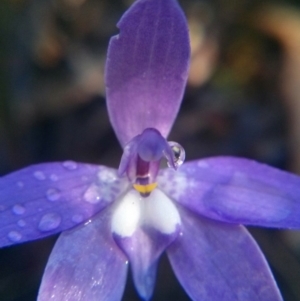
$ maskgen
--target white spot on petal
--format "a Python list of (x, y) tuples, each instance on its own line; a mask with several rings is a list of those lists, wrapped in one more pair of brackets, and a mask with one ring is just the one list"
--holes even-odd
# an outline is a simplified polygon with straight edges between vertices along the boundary
[(150, 226), (165, 234), (171, 234), (175, 232), (177, 227), (181, 222), (180, 216), (177, 209), (169, 197), (167, 197), (160, 189), (155, 189), (145, 200), (145, 222)]
[(129, 237), (133, 234), (140, 224), (142, 209), (142, 203), (143, 199), (138, 192), (134, 190), (130, 190), (122, 197), (116, 206), (113, 213), (111, 226), (114, 233), (123, 237)]

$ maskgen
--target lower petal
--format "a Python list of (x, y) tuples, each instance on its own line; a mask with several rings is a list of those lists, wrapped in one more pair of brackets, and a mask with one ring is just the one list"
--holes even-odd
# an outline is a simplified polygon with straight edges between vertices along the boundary
[(119, 301), (121, 299), (125, 285), (127, 272), (127, 260), (112, 238), (109, 221), (111, 217), (107, 209), (92, 220), (81, 226), (73, 230), (61, 234), (53, 250), (48, 262), (39, 292), (38, 301), (46, 301), (50, 300), (57, 301), (83, 301), (87, 300), (92, 301)]
[(140, 296), (145, 300), (149, 300), (152, 295), (155, 283), (157, 263), (161, 254), (166, 248), (178, 235), (180, 227), (180, 217), (177, 209), (170, 199), (162, 192), (158, 189), (153, 190), (150, 195), (146, 197), (142, 197), (136, 190), (131, 189), (120, 198), (112, 208), (113, 213), (111, 227), (116, 242), (129, 259), (131, 266), (135, 286)]
[(132, 236), (128, 237), (122, 237), (115, 234), (114, 237), (117, 243), (125, 253), (129, 259), (132, 271), (135, 286), (140, 296), (145, 300), (149, 300), (153, 293), (156, 278), (157, 264), (160, 256), (169, 244), (176, 238), (178, 233), (177, 231), (170, 235), (163, 234), (153, 229), (138, 228)]
[(264, 257), (254, 240), (249, 234), (244, 227), (226, 224), (195, 216), (192, 212), (181, 209), (182, 227), (182, 235), (168, 248), (167, 253), (174, 271), (178, 279), (186, 291), (193, 300), (210, 301), (220, 300), (225, 301), (282, 301), (279, 291)]

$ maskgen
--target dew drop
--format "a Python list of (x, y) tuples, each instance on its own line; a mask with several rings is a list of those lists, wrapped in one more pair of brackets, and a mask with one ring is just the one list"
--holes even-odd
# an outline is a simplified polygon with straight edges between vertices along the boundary
[(35, 171), (37, 172), (33, 172), (35, 173), (33, 174), (36, 179), (39, 180), (45, 180), (46, 178), (45, 174), (41, 171)]
[(50, 201), (55, 201), (59, 200), (59, 199), (61, 195), (58, 189), (54, 188), (51, 188), (47, 190), (46, 194), (46, 198)]
[(12, 209), (13, 213), (17, 215), (21, 215), (25, 213), (25, 209), (24, 206), (17, 204), (15, 205), (14, 205)]
[(66, 161), (62, 163), (63, 167), (64, 167), (69, 170), (73, 170), (77, 169), (78, 165), (76, 162), (72, 161)]
[[(183, 163), (185, 159), (185, 151), (183, 147), (178, 143), (177, 142), (169, 141), (168, 143), (173, 153), (173, 157), (174, 163), (176, 168), (183, 164)], [(172, 167), (172, 164), (169, 162), (167, 162), (168, 166), (171, 167)]]
[(22, 181), (18, 181), (17, 184), (17, 185), (19, 188), (23, 188), (24, 187), (24, 183)]
[(98, 192), (98, 187), (94, 184), (93, 183), (86, 191), (83, 197), (85, 201), (92, 204), (96, 204), (96, 203), (100, 202), (100, 196)]
[(50, 176), (50, 180), (54, 182), (58, 180), (58, 176), (55, 174), (51, 174)]
[(83, 216), (79, 214), (76, 214), (72, 216), (72, 221), (75, 223), (81, 223), (83, 220)]
[(19, 232), (15, 231), (10, 231), (8, 234), (8, 238), (13, 242), (18, 242), (22, 239), (22, 235)]
[(58, 214), (54, 213), (47, 213), (49, 214), (45, 214), (40, 221), (38, 228), (40, 231), (45, 232), (50, 231), (55, 229), (59, 226), (61, 222), (61, 218)]
[(93, 220), (89, 220), (83, 224), (85, 225), (85, 226), (91, 223), (92, 221)]
[(102, 170), (98, 173), (98, 179), (101, 181), (99, 182), (112, 183), (117, 179), (116, 175), (113, 171), (104, 169)]
[(22, 219), (17, 222), (18, 226), (23, 228), (24, 227), (26, 226), (26, 222)]

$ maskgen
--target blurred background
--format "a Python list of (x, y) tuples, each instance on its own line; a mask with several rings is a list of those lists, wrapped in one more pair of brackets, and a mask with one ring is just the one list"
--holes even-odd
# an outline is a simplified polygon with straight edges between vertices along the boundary
[[(184, 145), (188, 160), (217, 155), (229, 155), (247, 157), (300, 174), (300, 1), (222, 0), (182, 0), (181, 4), (186, 13), (190, 27), (192, 58), (189, 80), (181, 110), (169, 138)], [(0, 176), (33, 163), (71, 159), (76, 161), (102, 164), (117, 167), (122, 153), (109, 122), (106, 110), (103, 74), (106, 52), (109, 38), (118, 32), (115, 25), (122, 14), (133, 1), (123, 0), (0, 0)], [(44, 268), (57, 236), (43, 240), (0, 250), (0, 301), (35, 301)], [(300, 301), (300, 234), (297, 232), (250, 228), (268, 260), (279, 286), (286, 301)], [(153, 301), (182, 301), (189, 300), (173, 275), (165, 255), (161, 261)], [(129, 278), (123, 301), (139, 300)]]

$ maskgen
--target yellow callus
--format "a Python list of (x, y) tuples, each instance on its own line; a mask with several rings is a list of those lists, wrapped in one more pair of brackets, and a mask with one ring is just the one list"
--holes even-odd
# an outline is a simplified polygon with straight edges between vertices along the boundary
[(143, 185), (137, 184), (133, 184), (134, 189), (141, 193), (142, 194), (148, 194), (152, 192), (157, 186), (157, 183), (150, 183), (152, 184)]

